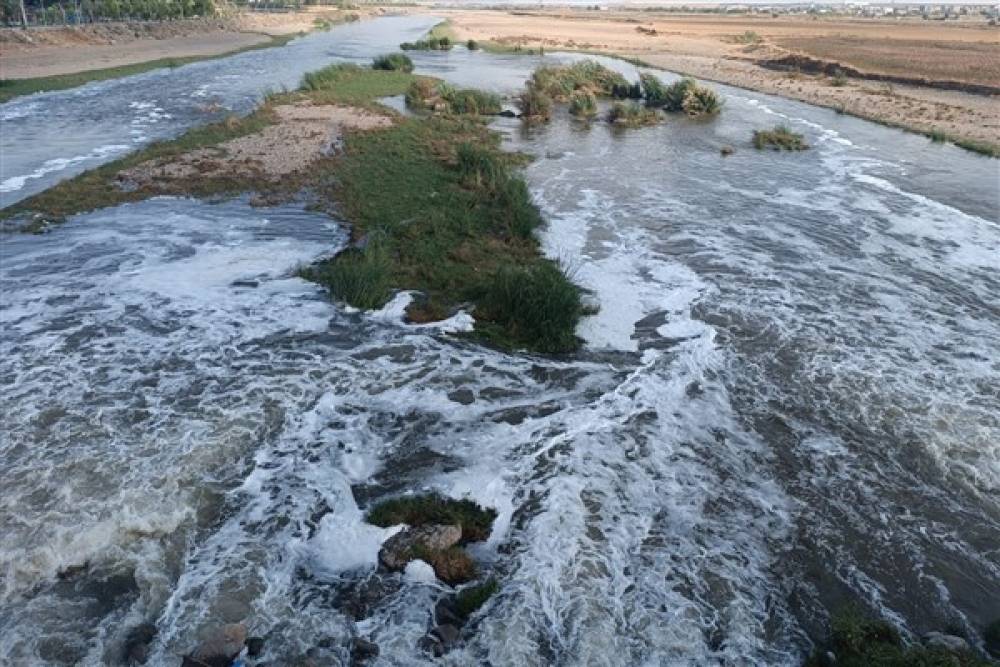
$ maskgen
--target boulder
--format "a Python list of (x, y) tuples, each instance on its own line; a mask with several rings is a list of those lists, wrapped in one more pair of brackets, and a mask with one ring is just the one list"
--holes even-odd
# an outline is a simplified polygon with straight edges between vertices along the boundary
[(390, 537), (383, 545), (379, 553), (379, 562), (391, 571), (403, 570), (410, 561), (429, 553), (441, 551), (453, 546), (459, 542), (462, 536), (462, 528), (458, 525), (438, 525), (431, 524), (406, 529)]
[(968, 643), (964, 638), (939, 632), (929, 632), (922, 637), (923, 644), (928, 647), (942, 649), (950, 652), (957, 653), (969, 651), (970, 647)]
[(373, 659), (379, 655), (379, 646), (375, 643), (359, 637), (353, 638), (351, 649), (351, 665), (361, 665)]
[(248, 635), (245, 626), (241, 624), (226, 624), (199, 644), (193, 652), (184, 658), (182, 667), (230, 667), (233, 661), (242, 651)]
[(148, 657), (149, 645), (153, 640), (157, 632), (156, 626), (151, 623), (145, 623), (131, 629), (126, 637), (123, 647), (123, 652), (122, 661), (128, 665), (136, 665), (145, 664)]

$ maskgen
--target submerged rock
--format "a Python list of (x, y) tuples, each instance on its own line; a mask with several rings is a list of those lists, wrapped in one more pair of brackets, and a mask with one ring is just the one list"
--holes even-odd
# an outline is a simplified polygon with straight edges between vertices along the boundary
[(246, 640), (247, 654), (248, 656), (254, 658), (259, 657), (263, 651), (265, 640), (263, 637), (250, 637)]
[(145, 664), (148, 658), (149, 649), (149, 645), (155, 637), (157, 632), (156, 626), (151, 623), (144, 623), (131, 629), (126, 637), (123, 647), (122, 654), (122, 663), (129, 665), (138, 665)]
[(235, 658), (241, 653), (245, 645), (247, 634), (245, 626), (241, 624), (228, 624), (223, 626), (215, 633), (206, 639), (190, 654), (184, 657), (183, 667), (230, 667)]
[(384, 543), (379, 553), (379, 560), (389, 571), (398, 571), (404, 569), (409, 562), (429, 552), (436, 552), (444, 550), (457, 544), (462, 539), (462, 528), (458, 525), (442, 525), (432, 524), (407, 529), (392, 536)]
[(922, 637), (923, 644), (929, 647), (942, 649), (950, 652), (957, 653), (969, 651), (970, 647), (968, 643), (964, 638), (939, 632), (929, 632)]
[(352, 642), (351, 651), (351, 662), (352, 666), (356, 666), (361, 665), (378, 656), (380, 650), (378, 644), (356, 636)]

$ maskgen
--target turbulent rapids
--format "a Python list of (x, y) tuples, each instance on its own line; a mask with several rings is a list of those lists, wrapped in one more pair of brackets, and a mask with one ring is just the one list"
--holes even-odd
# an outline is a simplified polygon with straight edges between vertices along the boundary
[[(683, 119), (628, 132), (561, 121), (526, 130), (514, 119), (496, 119), (508, 147), (536, 156), (524, 175), (548, 223), (540, 235), (547, 255), (561, 260), (601, 307), (581, 324), (582, 352), (558, 358), (499, 352), (452, 333), (468, 327), (466, 313), (430, 326), (403, 324), (406, 292), (375, 313), (338, 306), (295, 270), (349, 242), (344, 224), (295, 204), (259, 209), (240, 199), (219, 204), (164, 197), (80, 215), (42, 235), (2, 236), (0, 389), (4, 406), (0, 478), (0, 663), (14, 665), (118, 664), (137, 627), (153, 627), (147, 664), (175, 666), (210, 628), (240, 621), (265, 641), (261, 662), (285, 665), (308, 653), (317, 664), (348, 664), (360, 638), (377, 645), (379, 665), (799, 665), (826, 633), (830, 616), (848, 605), (889, 621), (907, 642), (936, 629), (959, 634), (981, 649), (985, 627), (1000, 616), (1000, 196), (997, 161), (802, 104), (719, 86), (727, 106), (711, 124)], [(206, 121), (205, 101), (246, 112), (266, 87), (294, 86), (303, 73), (336, 59), (363, 61), (423, 35), (435, 20), (402, 16), (340, 27), (281, 48), (4, 103), (2, 194), (5, 206), (135, 147)], [(379, 499), (425, 490), (474, 501), (497, 512), (491, 535), (467, 548), (499, 587), (440, 658), (420, 648), (447, 585), (425, 576), (377, 573), (378, 547), (393, 531), (366, 523), (364, 511)], [(418, 71), (507, 94), (519, 87), (539, 59), (458, 50), (413, 55)], [(792, 156), (750, 149), (751, 130), (780, 122), (805, 135), (813, 150)], [(634, 79), (635, 66), (603, 61)]]

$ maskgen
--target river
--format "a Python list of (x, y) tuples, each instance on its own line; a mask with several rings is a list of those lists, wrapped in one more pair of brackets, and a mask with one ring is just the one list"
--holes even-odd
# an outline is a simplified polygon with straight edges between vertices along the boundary
[[(546, 252), (564, 262), (602, 307), (580, 327), (584, 350), (560, 359), (500, 353), (448, 335), (459, 320), (419, 328), (401, 323), (402, 295), (380, 312), (361, 314), (330, 303), (317, 287), (291, 276), (295, 267), (337, 249), (347, 237), (342, 224), (294, 205), (267, 208), (163, 198), (80, 215), (42, 235), (2, 236), (0, 393), (4, 406), (0, 500), (0, 664), (115, 664), (130, 628), (149, 621), (158, 628), (149, 664), (176, 665), (206, 626), (245, 619), (252, 634), (265, 635), (267, 663), (282, 664), (312, 648), (332, 664), (347, 662), (351, 636), (379, 644), (378, 665), (433, 663), (416, 648), (442, 586), (372, 574), (383, 531), (361, 521), (372, 499), (422, 488), (475, 499), (500, 511), (492, 537), (474, 551), (501, 587), (442, 663), (453, 665), (798, 665), (822, 634), (829, 614), (851, 603), (888, 619), (908, 638), (947, 627), (978, 642), (982, 628), (1000, 613), (1000, 162), (798, 102), (719, 86), (725, 110), (711, 123), (673, 117), (661, 126), (624, 132), (560, 119), (529, 131), (507, 118), (495, 122), (510, 148), (536, 155), (525, 176), (550, 225), (541, 233)], [(421, 36), (436, 21), (426, 17), (392, 17), (339, 27), (275, 48), (4, 103), (0, 180), (4, 206), (145, 143), (219, 117), (214, 105), (245, 113), (266, 89), (295, 86), (302, 74), (335, 60), (364, 60)], [(418, 71), (507, 93), (518, 88), (540, 59), (456, 50), (414, 55)], [(751, 130), (782, 122), (803, 133), (813, 148), (798, 155), (757, 152), (748, 145)], [(604, 60), (633, 77), (632, 65)]]

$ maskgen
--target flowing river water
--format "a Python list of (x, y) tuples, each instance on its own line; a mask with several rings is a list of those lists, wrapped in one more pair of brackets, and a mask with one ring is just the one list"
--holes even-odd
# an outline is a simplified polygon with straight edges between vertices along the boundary
[[(505, 354), (447, 335), (467, 318), (419, 328), (401, 323), (402, 295), (379, 313), (356, 313), (330, 302), (318, 288), (292, 276), (294, 267), (337, 249), (347, 236), (343, 225), (294, 205), (266, 208), (162, 198), (81, 215), (41, 236), (2, 236), (2, 468), (0, 472), (0, 664), (116, 664), (130, 628), (151, 621), (158, 630), (149, 664), (172, 665), (213, 624), (246, 620), (252, 634), (265, 635), (268, 665), (317, 648), (328, 664), (346, 663), (352, 636), (379, 643), (378, 665), (797, 665), (823, 633), (828, 614), (850, 603), (891, 620), (907, 638), (946, 627), (978, 643), (983, 626), (1000, 614), (1000, 162), (807, 105), (718, 85), (727, 101), (721, 117), (708, 123), (672, 118), (659, 127), (620, 132), (560, 119), (528, 132), (513, 120), (496, 121), (510, 147), (536, 155), (526, 177), (548, 221), (542, 241), (597, 298), (602, 310), (580, 326), (586, 347), (568, 359)], [(207, 103), (246, 112), (265, 88), (293, 87), (303, 73), (338, 59), (362, 61), (421, 35), (436, 21), (426, 17), (395, 17), (345, 26), (276, 48), (2, 104), (4, 205), (139, 145), (216, 117)], [(361, 520), (372, 499), (423, 488), (474, 499), (500, 512), (492, 537), (474, 553), (501, 585), (455, 649), (436, 660), (418, 649), (441, 585), (395, 577), (372, 577), (378, 546), (388, 533)], [(518, 87), (539, 59), (456, 50), (415, 56), (419, 71), (508, 93)], [(748, 145), (751, 130), (782, 122), (805, 134), (813, 149), (797, 155), (756, 152)], [(606, 60), (634, 78), (635, 67)]]

